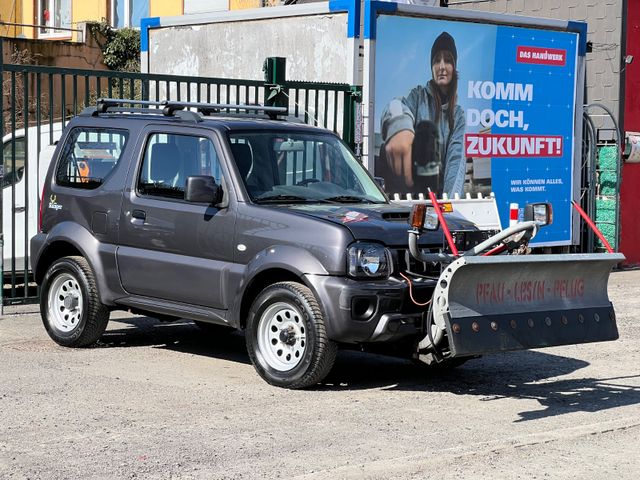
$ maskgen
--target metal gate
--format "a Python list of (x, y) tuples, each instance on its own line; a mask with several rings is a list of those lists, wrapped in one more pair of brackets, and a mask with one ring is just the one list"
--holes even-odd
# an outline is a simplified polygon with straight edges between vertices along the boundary
[(0, 58), (0, 74), (3, 90), (0, 100), (0, 132), (2, 136), (2, 170), (0, 176), (2, 191), (0, 214), (0, 250), (4, 250), (0, 270), (4, 285), (0, 292), (0, 306), (38, 301), (38, 291), (30, 276), (29, 265), (29, 240), (36, 232), (40, 202), (41, 182), (45, 173), (52, 145), (56, 142), (68, 120), (101, 97), (149, 100), (175, 100), (230, 104), (254, 103), (283, 104), (289, 107), (290, 114), (308, 123), (326, 128), (339, 134), (357, 152), (355, 133), (355, 111), (360, 99), (359, 88), (344, 84), (291, 81), (281, 78), (267, 78), (263, 81), (85, 70), (2, 63)]

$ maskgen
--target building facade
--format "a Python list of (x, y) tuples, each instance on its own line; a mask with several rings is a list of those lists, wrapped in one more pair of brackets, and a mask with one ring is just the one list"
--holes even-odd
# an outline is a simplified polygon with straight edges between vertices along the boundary
[(14, 38), (77, 41), (83, 41), (81, 30), (77, 27), (84, 22), (92, 22), (105, 20), (114, 27), (139, 27), (141, 18), (153, 16), (182, 15), (189, 6), (189, 0), (1, 0), (0, 5), (0, 36)]
[[(451, 0), (448, 7), (538, 17), (561, 19), (586, 22), (588, 26), (587, 37), (591, 50), (587, 55), (586, 95), (585, 103), (601, 103), (608, 107), (617, 118), (623, 118), (623, 106), (621, 102), (621, 83), (622, 57), (621, 46), (623, 42), (623, 0), (455, 0)], [(598, 123), (605, 128), (612, 127), (611, 121), (602, 115)]]

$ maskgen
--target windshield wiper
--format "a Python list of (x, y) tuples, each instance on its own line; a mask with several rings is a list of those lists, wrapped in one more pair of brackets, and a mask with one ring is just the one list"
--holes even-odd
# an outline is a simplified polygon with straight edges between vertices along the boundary
[(348, 195), (341, 195), (338, 196), (323, 198), (322, 201), (340, 203), (376, 203), (369, 199), (363, 197)]
[(254, 203), (271, 203), (269, 202), (278, 203), (293, 203), (306, 202), (310, 200), (300, 196), (293, 195), (279, 194), (277, 195), (265, 196), (254, 199)]

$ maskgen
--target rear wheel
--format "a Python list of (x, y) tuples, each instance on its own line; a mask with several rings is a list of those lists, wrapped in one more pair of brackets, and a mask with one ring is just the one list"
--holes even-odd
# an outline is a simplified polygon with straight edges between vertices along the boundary
[(336, 344), (327, 338), (324, 316), (315, 297), (309, 288), (296, 282), (281, 282), (268, 287), (255, 300), (248, 314), (246, 338), (247, 349), (252, 362), (260, 376), (270, 384), (293, 389), (304, 388), (318, 383), (328, 374), (335, 360), (337, 349)]
[(95, 343), (100, 337), (106, 328), (109, 318), (109, 310), (100, 302), (94, 275), (86, 259), (78, 256), (60, 258), (50, 266), (43, 280), (40, 304), (41, 315), (45, 328), (52, 339), (62, 346), (73, 347), (82, 347)]

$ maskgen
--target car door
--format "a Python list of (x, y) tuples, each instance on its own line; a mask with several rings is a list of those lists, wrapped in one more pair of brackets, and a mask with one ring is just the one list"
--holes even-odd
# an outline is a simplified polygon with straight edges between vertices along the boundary
[[(190, 304), (223, 309), (227, 308), (222, 286), (233, 259), (233, 235), (235, 219), (232, 207), (220, 208), (202, 203), (191, 203), (184, 200), (185, 179), (191, 175), (213, 175), (217, 183), (224, 183), (224, 174), (220, 160), (218, 139), (208, 130), (162, 127), (147, 127), (138, 150), (138, 166), (131, 169), (120, 220), (119, 246), (117, 250), (118, 269), (123, 287), (132, 294)], [(225, 200), (231, 198), (226, 191)]]

